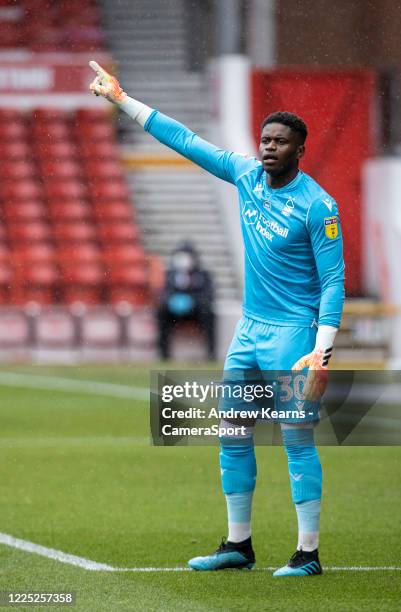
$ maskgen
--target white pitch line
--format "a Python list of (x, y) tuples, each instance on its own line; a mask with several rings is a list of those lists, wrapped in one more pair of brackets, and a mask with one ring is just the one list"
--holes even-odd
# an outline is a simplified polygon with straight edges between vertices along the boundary
[(58, 377), (9, 372), (0, 372), (0, 386), (5, 386), (51, 390), (74, 393), (76, 392), (91, 395), (107, 396), (115, 398), (142, 400), (149, 400), (149, 391), (147, 388), (110, 383), (104, 383), (91, 380), (80, 380)]
[[(0, 543), (9, 547), (38, 555), (55, 560), (62, 563), (72, 565), (90, 571), (121, 572), (134, 572), (138, 573), (161, 572), (181, 572), (194, 571), (187, 567), (150, 567), (120, 568), (97, 562), (88, 559), (36, 544), (32, 542), (16, 538), (8, 534), (0, 533)], [(376, 566), (347, 566), (345, 567), (324, 567), (324, 571), (401, 571), (401, 567), (397, 566), (386, 566), (382, 567)], [(274, 571), (278, 567), (266, 567), (264, 568), (257, 568), (252, 571)]]
[(0, 533), (0, 543), (13, 548), (36, 554), (67, 564), (80, 567), (87, 570), (98, 571), (114, 571), (113, 567), (108, 565), (99, 563), (80, 557), (32, 543), (32, 542), (16, 538), (8, 534)]
[[(395, 566), (383, 566), (385, 567), (375, 566), (369, 567), (359, 566), (331, 567), (323, 566), (323, 572), (331, 571), (329, 572), (344, 571), (401, 571), (401, 567)], [(120, 572), (176, 572), (195, 571), (188, 567), (163, 568), (151, 567), (144, 567), (142, 568), (114, 568), (113, 571)], [(258, 572), (273, 571), (277, 570), (278, 566), (270, 566), (272, 567), (254, 568), (251, 572)]]

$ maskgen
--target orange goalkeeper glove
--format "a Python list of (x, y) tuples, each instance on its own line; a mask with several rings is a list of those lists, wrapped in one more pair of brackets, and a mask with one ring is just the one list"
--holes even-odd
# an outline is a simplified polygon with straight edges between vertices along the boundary
[(120, 109), (127, 113), (133, 119), (144, 128), (147, 121), (153, 112), (153, 109), (139, 101), (129, 96), (123, 91), (117, 78), (109, 74), (95, 61), (90, 61), (88, 65), (98, 74), (90, 85), (90, 90), (96, 95), (102, 96), (109, 101), (118, 105)]
[(300, 371), (306, 368), (309, 368), (304, 388), (304, 395), (306, 400), (313, 401), (318, 401), (324, 393), (328, 382), (328, 365), (332, 353), (335, 336), (338, 329), (330, 326), (320, 326), (318, 330), (315, 347), (312, 352), (300, 358), (292, 367), (292, 371)]
[(91, 68), (98, 74), (90, 85), (90, 89), (95, 95), (99, 95), (113, 103), (121, 103), (127, 98), (127, 94), (123, 91), (117, 78), (111, 75), (105, 70), (95, 61), (90, 61), (89, 64)]

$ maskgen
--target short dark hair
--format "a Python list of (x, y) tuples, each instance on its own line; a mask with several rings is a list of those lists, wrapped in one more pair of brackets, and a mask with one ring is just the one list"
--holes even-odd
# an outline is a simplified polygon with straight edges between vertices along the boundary
[(275, 123), (279, 123), (285, 125), (289, 127), (300, 135), (302, 139), (302, 143), (304, 143), (308, 134), (307, 127), (304, 121), (298, 116), (292, 113), (284, 111), (279, 111), (269, 114), (263, 121), (261, 127), (261, 132), (267, 124)]

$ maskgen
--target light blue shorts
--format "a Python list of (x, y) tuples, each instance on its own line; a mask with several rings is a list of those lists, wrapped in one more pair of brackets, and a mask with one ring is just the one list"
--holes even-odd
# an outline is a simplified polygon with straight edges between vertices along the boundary
[(309, 328), (301, 327), (278, 326), (260, 322), (244, 316), (237, 324), (234, 336), (227, 353), (224, 367), (225, 371), (240, 369), (258, 369), (264, 371), (273, 370), (290, 370), (298, 359), (312, 351), (315, 345), (317, 329), (315, 325)]
[[(306, 379), (307, 370), (297, 373), (291, 373), (291, 369), (298, 359), (312, 351), (315, 345), (317, 329), (315, 325), (309, 328), (301, 327), (279, 326), (260, 322), (244, 316), (237, 324), (233, 339), (228, 350), (224, 366), (224, 383), (239, 384), (244, 384), (260, 380), (274, 384), (274, 395), (270, 402), (263, 400), (255, 403), (270, 407), (271, 411), (283, 411), (293, 416), (277, 418), (275, 422), (295, 423), (315, 421), (319, 419), (319, 412), (320, 402), (308, 402), (304, 400), (302, 393), (304, 383)], [(238, 400), (234, 403), (231, 398), (229, 403), (223, 399), (220, 403), (220, 410), (227, 410), (232, 407), (238, 410), (252, 410), (256, 404)], [(306, 413), (299, 418), (295, 415)]]

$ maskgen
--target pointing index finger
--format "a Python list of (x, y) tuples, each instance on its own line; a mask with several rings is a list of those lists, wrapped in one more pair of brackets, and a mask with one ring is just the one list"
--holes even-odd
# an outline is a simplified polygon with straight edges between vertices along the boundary
[(103, 77), (108, 76), (108, 74), (97, 62), (92, 60), (92, 61), (89, 62), (89, 65), (99, 76)]

